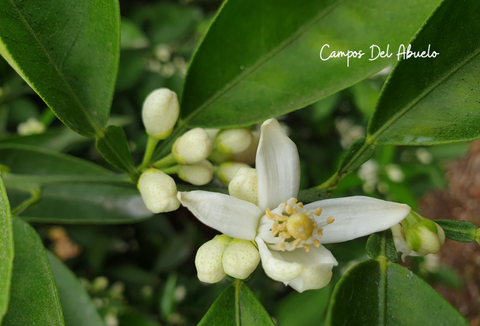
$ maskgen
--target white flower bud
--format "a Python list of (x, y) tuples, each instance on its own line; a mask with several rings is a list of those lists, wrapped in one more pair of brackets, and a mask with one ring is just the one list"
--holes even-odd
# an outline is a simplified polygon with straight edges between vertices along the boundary
[(228, 186), (229, 194), (234, 197), (253, 203), (257, 206), (258, 200), (258, 187), (257, 174), (255, 169), (249, 167), (247, 168), (240, 168), (235, 176), (231, 181)]
[(138, 188), (145, 204), (150, 211), (154, 213), (168, 212), (176, 210), (181, 205), (177, 198), (177, 190), (175, 182), (172, 177), (159, 170), (153, 169), (149, 169), (142, 174), (138, 182)]
[(260, 261), (260, 255), (258, 250), (252, 243), (251, 241), (237, 239), (233, 239), (223, 253), (223, 268), (225, 273), (237, 279), (246, 279), (257, 267)]
[(195, 264), (197, 271), (197, 275), (200, 281), (207, 283), (215, 283), (221, 281), (226, 275), (223, 268), (222, 259), (223, 254), (229, 243), (233, 239), (225, 235), (217, 235), (215, 238), (205, 243), (198, 250), (195, 259)]
[(240, 153), (246, 150), (251, 145), (253, 138), (252, 132), (246, 128), (237, 128), (235, 129), (228, 129), (220, 131), (217, 135), (216, 140), (216, 149), (220, 152), (225, 154), (236, 153)]
[(235, 176), (240, 168), (250, 168), (250, 166), (246, 164), (242, 163), (232, 162), (224, 162), (219, 166), (217, 172), (216, 170), (216, 175), (221, 182), (226, 186), (228, 186), (230, 182)]
[(256, 131), (252, 131), (253, 139), (251, 145), (244, 151), (240, 153), (234, 154), (232, 155), (234, 156), (233, 160), (236, 162), (240, 162), (248, 164), (254, 164), (256, 160), (256, 155), (260, 138), (260, 132)]
[(156, 139), (166, 139), (171, 133), (179, 115), (179, 104), (176, 93), (166, 88), (161, 88), (156, 90), (155, 90), (148, 95), (143, 104), (142, 115), (143, 122), (145, 126), (147, 134)]
[(213, 176), (213, 166), (208, 160), (204, 160), (194, 165), (180, 165), (178, 175), (181, 179), (194, 185), (200, 186), (208, 183), (212, 180)]
[(177, 139), (172, 148), (172, 152), (177, 162), (181, 164), (195, 164), (206, 159), (210, 154), (213, 148), (213, 142), (210, 138), (205, 130), (201, 128), (196, 128), (189, 131)]
[(29, 118), (26, 122), (18, 124), (17, 131), (19, 135), (25, 135), (40, 134), (46, 131), (45, 125), (34, 118)]

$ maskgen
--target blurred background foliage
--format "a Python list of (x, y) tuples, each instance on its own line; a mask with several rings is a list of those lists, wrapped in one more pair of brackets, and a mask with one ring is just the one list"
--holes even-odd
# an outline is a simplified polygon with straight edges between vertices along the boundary
[[(109, 326), (195, 325), (226, 286), (229, 279), (213, 285), (201, 284), (196, 277), (194, 258), (197, 248), (215, 235), (215, 231), (201, 224), (184, 208), (176, 212), (157, 215), (143, 222), (130, 225), (66, 225), (34, 224), (45, 244), (77, 275), (92, 297), (95, 305)], [(221, 3), (215, 0), (173, 2), (147, 1), (120, 1), (122, 14), (121, 58), (116, 90), (111, 113), (111, 123), (123, 126), (129, 139), (129, 145), (136, 162), (141, 161), (147, 138), (141, 120), (141, 106), (146, 95), (156, 88), (167, 87), (180, 94), (190, 58), (213, 18)], [(335, 197), (365, 195), (405, 203), (430, 218), (451, 218), (460, 214), (453, 210), (460, 205), (439, 212), (434, 209), (439, 203), (431, 198), (451, 195), (446, 174), (452, 162), (467, 154), (470, 144), (452, 144), (432, 147), (379, 147), (374, 156), (357, 171), (345, 177), (333, 193)], [(302, 167), (301, 189), (322, 184), (334, 172), (344, 151), (355, 138), (364, 135), (367, 123), (390, 69), (388, 68), (350, 88), (337, 93), (306, 108), (279, 118), (291, 138), (298, 146)], [(85, 138), (66, 128), (11, 68), (0, 57), (0, 143), (27, 144), (62, 152), (89, 160), (111, 169), (96, 151), (93, 140)], [(367, 258), (364, 238), (328, 246), (340, 263), (329, 286), (323, 289), (300, 294), (269, 279), (259, 267), (247, 284), (279, 325), (322, 325), (330, 296), (336, 281), (354, 264)], [(478, 276), (472, 276), (472, 269), (477, 272), (479, 262), (474, 261), (467, 276), (463, 273), (465, 262), (448, 260), (452, 250), (450, 240), (439, 255), (407, 259), (405, 264), (426, 281), (436, 286), (461, 312), (472, 320), (478, 311), (478, 286)], [(48, 129), (36, 135), (18, 135), (19, 125), (34, 117)], [(462, 251), (467, 244), (457, 243), (455, 249)], [(456, 162), (454, 173), (463, 173)], [(449, 200), (444, 198), (439, 202), (443, 205)]]

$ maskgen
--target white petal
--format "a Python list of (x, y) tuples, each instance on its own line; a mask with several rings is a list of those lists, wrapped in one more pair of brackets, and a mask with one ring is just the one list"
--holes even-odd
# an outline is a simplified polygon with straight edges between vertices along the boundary
[(265, 272), (268, 276), (276, 281), (287, 282), (292, 280), (300, 274), (302, 270), (302, 264), (295, 262), (285, 262), (279, 252), (269, 250), (265, 243), (261, 238), (257, 237), (255, 240), (258, 246), (261, 258), (263, 268)]
[(201, 222), (231, 237), (246, 240), (254, 240), (259, 219), (264, 214), (256, 205), (224, 194), (204, 191), (193, 191), (189, 192), (178, 192), (178, 198), (183, 206), (187, 207)]
[(278, 206), (281, 202), (297, 196), (299, 188), (300, 178), (300, 166), (298, 154), (296, 146), (284, 133), (278, 122), (274, 119), (269, 119), (262, 124), (261, 131), (261, 136), (257, 152), (256, 161), (256, 165), (258, 180), (258, 201), (260, 209), (273, 208)]
[(332, 243), (343, 242), (387, 229), (400, 222), (407, 216), (410, 211), (410, 207), (404, 204), (400, 204), (362, 196), (356, 196), (333, 199), (322, 200), (306, 205), (305, 208), (309, 210), (314, 210), (320, 206), (322, 209), (322, 214), (316, 221), (322, 221), (331, 216), (336, 220), (332, 223), (324, 227), (323, 237), (320, 239), (321, 243)]
[(290, 282), (287, 284), (300, 293), (306, 290), (319, 289), (325, 287), (330, 282), (332, 275), (332, 269), (334, 265), (327, 265), (312, 266), (304, 266), (301, 274)]

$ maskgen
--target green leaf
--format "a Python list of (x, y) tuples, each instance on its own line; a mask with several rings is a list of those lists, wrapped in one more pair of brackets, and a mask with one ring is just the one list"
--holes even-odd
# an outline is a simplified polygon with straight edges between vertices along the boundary
[(10, 291), (14, 254), (14, 244), (12, 226), (12, 220), (9, 202), (6, 191), (0, 174), (0, 325), (2, 322), (2, 317), (6, 314), (10, 295)]
[(430, 45), (430, 54), (435, 51), (440, 54), (434, 58), (412, 58), (400, 61), (396, 66), (388, 82), (385, 86), (375, 112), (368, 127), (368, 141), (378, 144), (414, 145), (427, 145), (468, 141), (480, 138), (478, 127), (480, 123), (480, 88), (478, 84), (478, 71), (480, 67), (480, 39), (477, 35), (480, 31), (480, 21), (477, 14), (480, 10), (480, 2), (464, 0), (444, 0), (411, 42), (412, 51), (427, 51)]
[(370, 235), (367, 242), (366, 247), (367, 254), (373, 259), (377, 259), (381, 257), (386, 258), (390, 261), (395, 263), (398, 259), (398, 257), (392, 233), (390, 229)]
[[(41, 199), (35, 204), (24, 210), (19, 216), (28, 221), (46, 223), (85, 224), (106, 224), (133, 223), (140, 222), (154, 215), (146, 208), (139, 192), (135, 189), (117, 186), (98, 184), (62, 184), (56, 185), (46, 186), (43, 190)], [(29, 193), (14, 189), (8, 189), (8, 194), (13, 208), (21, 203), (29, 197)]]
[(328, 285), (320, 290), (312, 290), (301, 293), (293, 292), (290, 294), (279, 303), (277, 310), (276, 317), (282, 326), (314, 325), (318, 326), (320, 325), (324, 325), (325, 316), (324, 315), (328, 305), (328, 301), (332, 290), (332, 285)]
[(149, 42), (142, 30), (133, 22), (125, 18), (121, 18), (121, 49), (138, 49), (147, 47), (149, 44)]
[(327, 325), (333, 326), (338, 325), (367, 325), (371, 326), (380, 325), (443, 325), (447, 326), (454, 325), (470, 325), (463, 316), (432, 288), (412, 272), (401, 266), (387, 261), (368, 260), (353, 267), (336, 285), (330, 305), (327, 317)]
[(133, 159), (128, 146), (126, 135), (122, 127), (116, 126), (109, 126), (106, 131), (104, 136), (96, 139), (96, 147), (99, 152), (111, 165), (131, 175), (137, 175), (138, 173), (136, 170)]
[(83, 142), (89, 139), (77, 134), (71, 130), (63, 127), (60, 129), (48, 130), (41, 134), (28, 135), (28, 136), (11, 135), (3, 137), (0, 137), (0, 145), (8, 143), (9, 144), (16, 144), (32, 146), (39, 147), (56, 151), (62, 151), (70, 145), (78, 143)]
[(451, 220), (447, 220), (443, 219), (441, 220), (434, 220), (434, 222), (438, 224), (444, 231), (446, 237), (452, 240), (460, 242), (470, 242), (475, 241), (478, 228), (475, 224), (467, 221)]
[(53, 254), (49, 251), (47, 251), (47, 255), (56, 283), (65, 321), (65, 326), (105, 326), (105, 324), (99, 315), (91, 299), (85, 289), (79, 282), (74, 274)]
[(54, 0), (46, 2), (37, 0), (28, 1), (14, 0), (0, 0), (0, 53), (17, 72), (40, 96), (62, 121), (70, 128), (78, 133), (88, 137), (100, 137), (107, 122), (113, 95), (119, 60), (120, 36), (120, 18), (118, 1), (110, 0), (100, 2), (91, 0), (80, 1), (70, 0)]
[[(409, 40), (435, 6), (438, 0), (421, 1), (417, 0), (400, 1), (348, 0), (299, 1), (277, 0), (260, 1), (252, 0), (230, 0), (225, 2), (195, 54), (186, 78), (183, 92), (181, 118), (190, 127), (197, 126), (214, 128), (246, 125), (284, 114), (303, 107), (360, 81), (394, 62), (395, 58), (369, 61), (370, 45), (377, 44), (384, 47), (389, 43), (391, 49)], [(324, 44), (329, 44), (327, 55), (332, 51), (362, 50), (366, 55), (361, 59), (351, 59), (348, 68), (346, 58), (321, 60), (318, 54)]]
[(241, 280), (236, 280), (226, 288), (213, 304), (197, 326), (206, 326), (217, 325), (228, 326), (233, 325), (237, 326), (244, 325), (275, 325), (271, 318), (248, 287)]
[(38, 325), (47, 325), (51, 326), (64, 325), (64, 320), (55, 282), (50, 267), (41, 239), (32, 227), (19, 218), (13, 218), (13, 226), (15, 253), (11, 291), (11, 296), (8, 311), (1, 326)]

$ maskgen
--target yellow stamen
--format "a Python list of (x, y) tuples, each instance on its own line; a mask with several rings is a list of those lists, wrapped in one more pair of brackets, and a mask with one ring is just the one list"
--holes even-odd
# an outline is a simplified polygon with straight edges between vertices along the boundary
[(269, 208), (267, 208), (265, 212), (266, 212), (267, 219), (268, 218), (272, 220), (274, 219), (274, 218)]
[(297, 198), (293, 198), (292, 201), (293, 204), (295, 204), (299, 201), (298, 200)]
[(320, 227), (317, 232), (318, 237), (321, 238), (323, 235), (323, 231)]
[(329, 224), (333, 223), (335, 220), (332, 216), (328, 218), (327, 218), (326, 222)]
[(278, 230), (282, 231), (286, 229), (286, 225), (284, 223), (278, 226)]
[(291, 237), (290, 233), (286, 232), (281, 232), (279, 235), (279, 237), (287, 239)]
[(283, 243), (279, 243), (278, 246), (280, 249), (285, 249), (285, 244)]
[(293, 214), (293, 207), (288, 205), (286, 208), (286, 212), (289, 214)]
[(281, 203), (285, 206), (287, 206), (287, 202), (285, 201)]
[(298, 205), (301, 209), (302, 208), (304, 207), (302, 202), (299, 202)]
[(303, 244), (303, 246), (306, 250), (307, 253), (308, 251), (309, 253), (310, 249), (308, 245), (308, 244)]
[(295, 240), (292, 244), (292, 245), (294, 248), (299, 247), (297, 246), (301, 243), (302, 239), (299, 239)]
[(282, 215), (276, 214), (274, 214), (274, 219), (279, 220), (277, 221), (281, 221), (283, 222), (288, 220), (288, 217)]
[(317, 216), (320, 216), (322, 212), (322, 210), (320, 207), (316, 209), (314, 214)]
[(279, 231), (278, 229), (274, 228), (272, 228), (271, 234), (273, 235), (271, 236), (276, 236)]
[(313, 243), (316, 248), (319, 248), (320, 244), (320, 241), (318, 239), (314, 239), (316, 240), (313, 240)]

